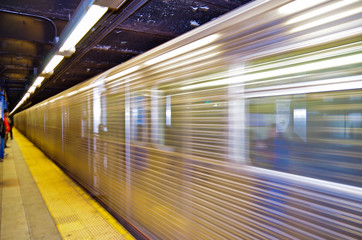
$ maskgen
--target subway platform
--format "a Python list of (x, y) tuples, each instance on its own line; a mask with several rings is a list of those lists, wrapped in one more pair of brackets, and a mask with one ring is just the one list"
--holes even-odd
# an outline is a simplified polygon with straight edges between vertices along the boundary
[(1, 227), (0, 240), (6, 240), (45, 239), (49, 240), (64, 239), (123, 239), (127, 240), (134, 239), (111, 215), (49, 159), (36, 147), (18, 131), (14, 128), (14, 139), (8, 141), (8, 146), (5, 150), (6, 155), (3, 162), (0, 163), (0, 171), (1, 189), (0, 193), (1, 209)]

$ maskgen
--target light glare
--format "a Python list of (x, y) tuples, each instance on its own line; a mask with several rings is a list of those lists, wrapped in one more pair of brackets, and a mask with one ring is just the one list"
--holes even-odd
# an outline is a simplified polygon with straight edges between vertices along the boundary
[(56, 66), (63, 60), (64, 56), (58, 55), (54, 55), (50, 62), (47, 65), (43, 71), (43, 73), (52, 73)]
[(29, 93), (33, 93), (35, 91), (36, 87), (34, 85), (30, 87), (28, 91)]
[(75, 51), (75, 47), (76, 45), (86, 34), (95, 24), (105, 13), (108, 9), (107, 7), (100, 6), (96, 5), (92, 5), (88, 10), (84, 16), (74, 29), (70, 35), (62, 46), (59, 51), (62, 52), (71, 51), (71, 52)]
[(41, 85), (41, 84), (45, 78), (43, 77), (37, 77), (37, 78), (34, 83), (33, 86), (37, 87)]

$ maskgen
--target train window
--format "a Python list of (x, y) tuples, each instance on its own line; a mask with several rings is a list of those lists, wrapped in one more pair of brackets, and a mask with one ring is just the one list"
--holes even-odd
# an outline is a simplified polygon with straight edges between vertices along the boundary
[(353, 185), (362, 186), (362, 174), (361, 161), (362, 150), (361, 146), (362, 138), (362, 91), (339, 91), (326, 93), (312, 93), (273, 97), (264, 97), (248, 99), (246, 108), (247, 116), (247, 129), (249, 141), (249, 153), (250, 163), (255, 166), (327, 180)]

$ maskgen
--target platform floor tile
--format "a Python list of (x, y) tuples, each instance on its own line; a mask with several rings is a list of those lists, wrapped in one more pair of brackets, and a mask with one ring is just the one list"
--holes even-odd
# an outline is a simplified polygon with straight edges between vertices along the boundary
[[(18, 145), (43, 198), (50, 212), (63, 239), (123, 239), (127, 240), (134, 239), (119, 223), (80, 187), (75, 183), (55, 164), (19, 132), (15, 129), (14, 134)], [(15, 188), (13, 194), (19, 194)], [(13, 203), (21, 206), (21, 202), (17, 203)], [(20, 210), (19, 214), (23, 214)], [(24, 232), (28, 231), (24, 228)]]

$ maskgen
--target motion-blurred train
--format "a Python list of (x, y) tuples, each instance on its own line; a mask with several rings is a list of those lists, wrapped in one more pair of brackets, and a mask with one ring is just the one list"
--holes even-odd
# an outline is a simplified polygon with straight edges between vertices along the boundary
[(24, 111), (15, 116), (16, 127), (20, 130), (83, 186), (105, 204), (119, 217), (134, 226), (150, 239), (362, 239), (362, 1), (354, 0), (337, 1), (315, 0), (311, 1), (257, 0), (231, 12), (135, 58)]

